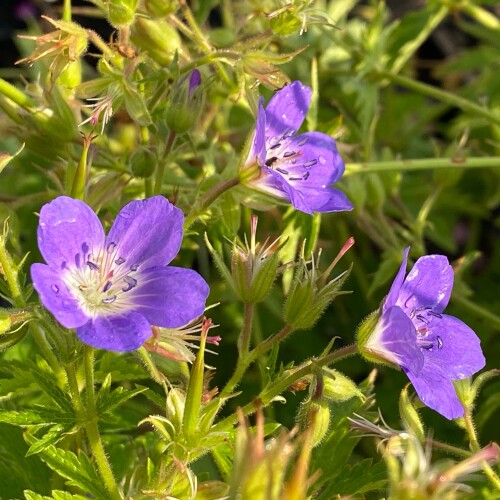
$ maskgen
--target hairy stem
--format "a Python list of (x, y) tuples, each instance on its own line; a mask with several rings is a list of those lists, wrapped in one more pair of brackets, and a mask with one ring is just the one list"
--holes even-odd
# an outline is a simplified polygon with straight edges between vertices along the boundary
[(239, 184), (239, 178), (234, 178), (227, 181), (224, 181), (210, 188), (200, 199), (196, 201), (193, 207), (185, 219), (184, 228), (186, 230), (193, 224), (197, 217), (201, 214), (220, 196), (233, 187)]
[[(470, 446), (473, 452), (477, 452), (481, 449), (472, 415), (470, 411), (466, 408), (464, 416), (465, 427), (469, 438)], [(492, 468), (486, 461), (482, 461), (481, 465), (484, 472), (494, 486), (500, 491), (500, 478)]]
[(119, 491), (110, 465), (105, 452), (98, 428), (98, 416), (96, 413), (94, 385), (94, 349), (89, 346), (85, 346), (84, 351), (84, 361), (86, 388), (87, 402), (85, 428), (92, 452), (102, 478), (110, 494), (110, 498), (114, 500), (121, 500), (122, 497)]
[(463, 111), (475, 115), (480, 116), (497, 125), (500, 125), (500, 115), (485, 107), (479, 105), (458, 95), (415, 80), (406, 76), (398, 75), (390, 71), (384, 70), (378, 70), (377, 74), (381, 79), (385, 78), (396, 84), (421, 94), (443, 102), (451, 106), (457, 107)]
[(410, 171), (444, 169), (449, 168), (464, 169), (487, 168), (500, 168), (500, 157), (474, 157), (472, 158), (444, 158), (408, 159), (376, 162), (356, 163), (352, 163), (346, 164), (346, 168), (344, 176), (349, 176), (357, 174), (391, 172), (395, 171), (400, 172)]
[(167, 140), (165, 148), (162, 159), (159, 161), (156, 173), (156, 177), (153, 192), (154, 195), (157, 195), (161, 193), (165, 168), (167, 161), (169, 155), (175, 142), (176, 136), (175, 132), (171, 131), (170, 130)]
[[(321, 358), (308, 360), (297, 368), (291, 370), (291, 373), (279, 380), (273, 382), (269, 388), (263, 390), (257, 398), (258, 402), (253, 401), (244, 406), (241, 410), (244, 415), (248, 415), (257, 411), (259, 407), (266, 406), (271, 403), (274, 398), (283, 392), (296, 381), (309, 375), (320, 367), (334, 363), (356, 354), (358, 351), (356, 343), (337, 350)], [(214, 432), (224, 430), (238, 422), (238, 415), (234, 413), (216, 424), (212, 429)]]

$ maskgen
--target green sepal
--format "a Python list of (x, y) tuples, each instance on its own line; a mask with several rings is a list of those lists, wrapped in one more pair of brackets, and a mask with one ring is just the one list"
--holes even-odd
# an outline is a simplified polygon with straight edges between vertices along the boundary
[(401, 390), (399, 401), (399, 409), (400, 415), (405, 427), (415, 435), (422, 444), (425, 440), (425, 432), (423, 424), (417, 411), (410, 399), (408, 393), (409, 383)]

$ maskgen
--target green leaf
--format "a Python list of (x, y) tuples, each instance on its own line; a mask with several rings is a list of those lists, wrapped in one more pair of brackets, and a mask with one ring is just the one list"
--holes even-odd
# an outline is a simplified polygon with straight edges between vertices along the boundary
[(322, 491), (318, 498), (323, 499), (328, 499), (336, 497), (338, 495), (359, 495), (371, 491), (384, 489), (387, 482), (387, 475), (385, 463), (381, 461), (373, 465), (373, 460), (370, 458), (361, 461), (352, 466), (344, 467), (338, 477)]
[(62, 439), (68, 433), (72, 431), (75, 426), (72, 424), (68, 424), (64, 425), (60, 424), (56, 424), (49, 429), (42, 438), (38, 439), (37, 442), (30, 446), (26, 454), (28, 456), (39, 453), (51, 445), (54, 445)]
[(52, 496), (43, 496), (36, 493), (30, 490), (24, 490), (25, 500), (88, 500), (88, 498), (80, 495), (74, 495), (70, 493), (58, 490), (52, 491)]
[(40, 387), (65, 413), (74, 414), (74, 411), (72, 403), (67, 394), (54, 383), (52, 374), (50, 374), (41, 370), (32, 370), (33, 377)]
[(17, 152), (12, 155), (11, 155), (7, 153), (0, 153), (0, 174), (6, 166), (24, 149), (24, 143)]
[(40, 414), (40, 412), (33, 410), (27, 410), (17, 411), (14, 410), (10, 411), (0, 411), (0, 422), (8, 424), (16, 425), (20, 426), (39, 425), (49, 425), (57, 423), (51, 419), (47, 420), (47, 416)]
[[(108, 498), (108, 493), (99, 476), (94, 468), (90, 459), (85, 453), (80, 452), (79, 456), (72, 452), (61, 449), (51, 445), (41, 451), (38, 456), (52, 469), (67, 480), (68, 484), (78, 487), (84, 492), (93, 495), (98, 498)], [(38, 441), (35, 437), (26, 435), (25, 438), (32, 447)]]
[(103, 384), (96, 397), (96, 410), (98, 415), (102, 415), (109, 412), (123, 403), (141, 393), (145, 392), (148, 389), (144, 387), (132, 390), (127, 390), (120, 386), (112, 391), (110, 386), (111, 382), (111, 376), (108, 376), (103, 383)]

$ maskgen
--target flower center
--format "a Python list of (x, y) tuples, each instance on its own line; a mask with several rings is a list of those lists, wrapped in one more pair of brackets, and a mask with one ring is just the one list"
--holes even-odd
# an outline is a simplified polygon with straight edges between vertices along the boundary
[(66, 262), (61, 266), (68, 270), (63, 277), (65, 282), (79, 302), (82, 308), (91, 316), (95, 316), (103, 314), (117, 314), (130, 308), (130, 303), (126, 294), (137, 286), (139, 275), (137, 271), (140, 265), (128, 263), (126, 259), (119, 255), (119, 249), (115, 242), (110, 242), (106, 248), (102, 248), (95, 254), (91, 252), (87, 243), (82, 244), (82, 253), (75, 254), (75, 266), (68, 266)]
[(299, 148), (305, 145), (308, 141), (308, 137), (303, 137), (290, 148), (291, 138), (295, 132), (291, 129), (287, 129), (282, 136), (276, 137), (266, 138), (266, 158), (265, 165), (270, 168), (278, 172), (289, 181), (304, 181), (308, 179), (310, 175), (310, 169), (319, 162), (323, 164), (327, 161), (321, 155), (316, 159), (311, 159), (307, 161), (300, 162), (296, 161), (304, 155)]
[(431, 351), (437, 348), (439, 351), (443, 346), (443, 341), (441, 337), (432, 335), (432, 327), (431, 323), (434, 323), (442, 318), (442, 314), (433, 311), (431, 307), (421, 307), (417, 308), (412, 308), (409, 314), (409, 318), (412, 320), (417, 332), (417, 343), (420, 348)]

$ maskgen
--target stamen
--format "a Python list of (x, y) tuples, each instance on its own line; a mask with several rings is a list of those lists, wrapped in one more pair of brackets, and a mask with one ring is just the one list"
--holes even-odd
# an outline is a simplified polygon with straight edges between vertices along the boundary
[(290, 182), (291, 181), (302, 180), (302, 177), (289, 177)]
[(287, 175), (289, 172), (286, 170), (278, 167), (277, 169), (276, 167), (276, 171), (277, 171), (285, 175)]
[(99, 270), (100, 266), (94, 263), (89, 260), (86, 263), (90, 269), (95, 271)]
[(103, 290), (103, 292), (107, 292), (111, 287), (112, 286), (112, 282), (111, 281), (107, 281), (107, 282), (104, 287)]
[(295, 155), (297, 153), (294, 151), (287, 151), (289, 152), (285, 152), (283, 155), (284, 158), (288, 158)]
[(428, 313), (427, 314), (434, 317), (441, 319), (442, 319), (442, 315), (433, 311), (428, 311)]
[(309, 161), (305, 163), (304, 162), (304, 167), (307, 168), (309, 168), (317, 164), (318, 160), (314, 159)]
[(123, 265), (121, 264), (125, 263), (125, 259), (121, 257), (120, 257), (116, 259), (115, 262), (116, 265)]
[(84, 255), (86, 255), (88, 253), (89, 249), (88, 243), (84, 242), (81, 247)]
[(137, 284), (137, 280), (129, 276), (125, 276), (123, 279), (127, 284), (126, 286), (122, 288), (122, 291), (126, 292), (130, 290), (136, 286)]
[(102, 303), (106, 304), (110, 304), (114, 302), (116, 300), (117, 296), (115, 295), (108, 297), (104, 299), (102, 299)]
[(414, 318), (416, 313), (416, 309), (414, 308), (413, 308), (410, 313), (409, 316), (410, 319), (413, 319)]
[(307, 137), (303, 137), (297, 144), (297, 145), (302, 146), (306, 144), (308, 140), (308, 138)]
[(59, 287), (57, 285), (53, 284), (51, 288), (53, 292), (57, 294), (58, 292), (59, 294)]
[(276, 149), (280, 147), (281, 147), (281, 143), (279, 142), (275, 144), (270, 147), (270, 149)]
[(111, 254), (115, 250), (116, 246), (116, 243), (112, 242), (108, 244), (107, 248), (107, 252)]
[(303, 180), (307, 180), (309, 178), (310, 174), (310, 172), (306, 172), (306, 174), (304, 174), (303, 179)]
[(139, 269), (139, 264), (135, 264), (131, 266), (130, 267), (130, 271), (134, 272), (137, 271), (138, 267)]
[(437, 336), (436, 339), (437, 339), (437, 343), (438, 349), (442, 349), (443, 346), (443, 342), (440, 336)]
[(416, 317), (419, 320), (427, 324), (428, 322), (426, 318), (422, 315), (421, 314), (417, 314)]

